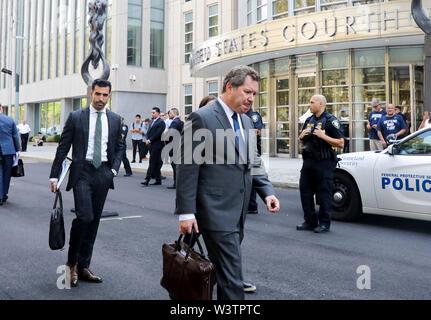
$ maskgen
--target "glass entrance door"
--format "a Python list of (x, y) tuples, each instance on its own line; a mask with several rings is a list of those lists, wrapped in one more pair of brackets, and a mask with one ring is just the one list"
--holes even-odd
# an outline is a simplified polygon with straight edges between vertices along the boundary
[(276, 80), (276, 153), (279, 155), (289, 155), (291, 150), (290, 139), (291, 117), (289, 101), (289, 78), (280, 78)]
[[(299, 136), (305, 121), (312, 114), (309, 110), (309, 103), (311, 98), (316, 92), (316, 73), (310, 73), (306, 74), (296, 74), (296, 108), (297, 112), (296, 113), (298, 119), (298, 126), (297, 131)], [(297, 154), (301, 154), (301, 145), (297, 143)]]
[(411, 126), (414, 130), (418, 129), (423, 119), (424, 105), (424, 66), (412, 65), (410, 67), (411, 73), (411, 78), (415, 80), (412, 83), (412, 89), (411, 87), (413, 100), (412, 126)]
[(398, 66), (396, 67), (390, 67), (389, 73), (390, 83), (389, 89), (390, 91), (390, 102), (395, 106), (402, 106), (402, 113), (407, 118), (407, 123), (408, 129), (411, 125), (412, 113), (411, 84), (411, 77), (410, 66)]

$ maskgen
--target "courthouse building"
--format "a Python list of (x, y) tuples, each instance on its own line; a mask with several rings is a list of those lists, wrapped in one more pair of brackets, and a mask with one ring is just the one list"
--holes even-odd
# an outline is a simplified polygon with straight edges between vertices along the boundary
[[(170, 107), (179, 107), (183, 118), (198, 107), (201, 98), (209, 94), (221, 94), (222, 77), (230, 67), (240, 64), (250, 65), (257, 69), (263, 78), (253, 108), (262, 114), (265, 128), (263, 133), (264, 151), (272, 156), (295, 157), (299, 155), (298, 135), (307, 112), (309, 100), (314, 93), (324, 94), (328, 101), (327, 109), (341, 120), (347, 141), (345, 151), (369, 150), (367, 120), (373, 98), (379, 98), (384, 108), (389, 103), (403, 106), (413, 131), (422, 121), (424, 88), (424, 34), (415, 24), (410, 11), (411, 1), (321, 0), (115, 0), (109, 2), (108, 21), (105, 30), (105, 48), (111, 67), (111, 80), (113, 84), (112, 109), (130, 121), (137, 112), (147, 116), (154, 105), (164, 110)], [(12, 12), (17, 13), (17, 3), (23, 3), (23, 19), (14, 20), (22, 23), (24, 39), (12, 41), (12, 52), (20, 42), (22, 46), (21, 56), (13, 54), (13, 69), (21, 60), (20, 114), (36, 127), (51, 133), (53, 127), (60, 132), (69, 112), (86, 105), (86, 89), (80, 75), (79, 70), (88, 48), (84, 0), (0, 0), (1, 15), (0, 32), (0, 66), (9, 66), (8, 18)], [(10, 75), (3, 73), (0, 78), (0, 103), (8, 105)], [(422, 1), (426, 9), (431, 9), (431, 0)]]

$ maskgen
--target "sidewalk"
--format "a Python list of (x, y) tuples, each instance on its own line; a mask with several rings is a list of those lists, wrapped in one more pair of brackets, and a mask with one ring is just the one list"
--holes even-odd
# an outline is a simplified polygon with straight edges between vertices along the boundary
[[(264, 163), (271, 181), (275, 187), (288, 188), (299, 188), (299, 181), (300, 171), (302, 164), (302, 159), (281, 158), (269, 157), (264, 158)], [(48, 162), (52, 162), (55, 156), (57, 145), (57, 143), (46, 143), (41, 147), (36, 147), (29, 143), (27, 148), (27, 152), (21, 152), (20, 157), (25, 161), (25, 159), (33, 159)], [(131, 163), (132, 171), (137, 172), (145, 173), (148, 167), (149, 161), (147, 160), (140, 163)], [(162, 168), (162, 174), (166, 176), (172, 176), (172, 169), (170, 164), (164, 164)], [(132, 158), (132, 150), (128, 149), (126, 153), (130, 162)], [(71, 151), (68, 156), (71, 157)]]

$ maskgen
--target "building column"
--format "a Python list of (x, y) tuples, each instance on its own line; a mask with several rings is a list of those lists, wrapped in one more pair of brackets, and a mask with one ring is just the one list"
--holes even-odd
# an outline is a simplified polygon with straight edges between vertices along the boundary
[(60, 130), (62, 131), (69, 115), (73, 110), (73, 99), (62, 99), (61, 102), (60, 124)]
[(37, 134), (37, 132), (38, 128), (35, 127), (36, 123), (35, 122), (35, 108), (34, 104), (24, 104), (24, 120), (26, 120), (27, 124), (30, 126), (31, 130), (30, 136), (33, 136)]

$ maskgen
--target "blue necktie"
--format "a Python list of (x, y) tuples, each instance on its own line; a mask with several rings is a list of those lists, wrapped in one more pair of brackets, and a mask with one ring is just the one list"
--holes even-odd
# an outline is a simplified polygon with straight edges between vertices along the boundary
[(246, 159), (245, 156), (245, 146), (243, 138), (241, 132), (238, 120), (238, 116), (235, 112), (232, 116), (234, 127), (236, 138), (236, 143), (238, 147), (240, 155), (242, 156), (244, 160)]

